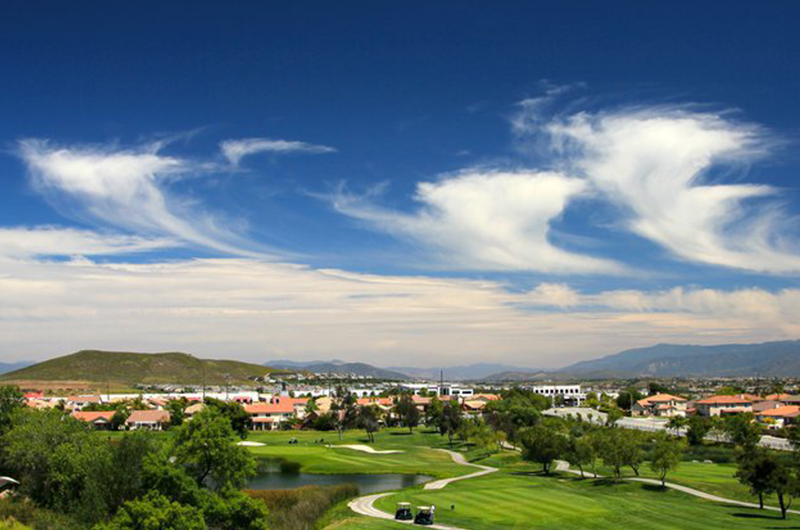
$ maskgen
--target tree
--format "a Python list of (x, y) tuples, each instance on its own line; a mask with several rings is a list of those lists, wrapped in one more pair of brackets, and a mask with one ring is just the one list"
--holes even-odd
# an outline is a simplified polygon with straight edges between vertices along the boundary
[(677, 437), (679, 435), (681, 430), (687, 425), (688, 421), (685, 416), (676, 415), (671, 417), (668, 421), (667, 428), (672, 430)]
[(496, 432), (483, 422), (475, 423), (475, 426), (470, 434), (470, 437), (477, 447), (483, 450), (487, 456), (497, 451), (500, 445), (505, 438), (504, 433)]
[(463, 423), (463, 417), (462, 412), (459, 406), (451, 401), (449, 401), (443, 406), (441, 419), (439, 425), (439, 430), (442, 435), (447, 434), (449, 444), (452, 448), (453, 438), (460, 429)]
[(184, 423), (179, 429), (174, 439), (174, 455), (178, 464), (201, 486), (211, 487), (218, 491), (227, 486), (242, 487), (256, 472), (256, 464), (254, 458), (247, 449), (237, 444), (237, 436), (226, 417), (214, 407), (208, 407), (193, 417), (192, 421)]
[[(91, 431), (89, 426), (56, 410), (45, 411), (27, 410), (19, 413), (12, 427), (3, 437), (4, 445), (3, 460), (10, 473), (21, 482), (20, 492), (42, 507), (95, 520), (93, 512), (99, 512), (101, 517), (108, 506), (107, 486), (96, 482), (103, 476), (102, 470), (110, 468), (111, 446)], [(83, 509), (88, 507), (92, 509), (88, 513)]]
[(10, 385), (0, 386), (0, 437), (13, 425), (13, 420), (17, 413), (23, 409), (24, 405), (24, 396), (18, 387)]
[(570, 464), (579, 467), (582, 479), (584, 476), (584, 468), (589, 465), (594, 471), (594, 465), (596, 458), (596, 447), (592, 439), (592, 434), (589, 433), (578, 435), (571, 433), (566, 450), (565, 457)]
[(684, 443), (682, 440), (672, 439), (665, 433), (659, 433), (656, 438), (650, 457), (650, 467), (652, 471), (658, 475), (664, 488), (666, 476), (670, 471), (674, 471), (678, 466), (681, 461), (684, 449)]
[(229, 422), (232, 428), (242, 440), (246, 438), (248, 434), (250, 425), (250, 417), (240, 403), (236, 402), (228, 402), (207, 397), (205, 403), (208, 408), (217, 409)]
[(305, 416), (307, 417), (315, 415), (319, 410), (318, 405), (313, 397), (310, 397), (306, 403), (304, 411)]
[(613, 407), (609, 408), (606, 414), (606, 425), (609, 427), (613, 427), (617, 424), (615, 423), (624, 416), (623, 412), (619, 408), (611, 406)]
[(437, 427), (437, 429), (441, 435), (444, 435), (440, 427), (444, 411), (444, 405), (440, 399), (436, 396), (431, 398), (431, 399), (425, 411), (425, 425), (430, 427), (431, 426)]
[(729, 440), (746, 452), (757, 446), (761, 439), (761, 427), (755, 423), (752, 413), (742, 413), (728, 416), (724, 420), (722, 424), (722, 430)]
[(366, 431), (369, 441), (374, 443), (374, 433), (380, 429), (380, 411), (377, 406), (373, 405), (362, 406), (359, 412), (357, 422), (358, 426)]
[(766, 449), (758, 447), (754, 447), (752, 451), (743, 452), (739, 455), (738, 462), (738, 466), (735, 476), (742, 484), (748, 486), (752, 494), (758, 496), (760, 509), (764, 509), (764, 494), (769, 492), (771, 486), (770, 482), (773, 469), (775, 465), (774, 458)]
[(166, 404), (166, 409), (170, 414), (170, 423), (171, 427), (178, 427), (182, 425), (185, 420), (185, 410), (187, 407), (188, 402), (184, 397), (179, 399), (171, 400)]
[(662, 393), (667, 393), (670, 389), (664, 385), (656, 381), (651, 381), (648, 386), (649, 395), (651, 396), (656, 395)]
[(120, 405), (115, 411), (111, 419), (111, 428), (116, 431), (121, 429), (130, 415), (130, 411), (124, 405)]
[(688, 424), (688, 429), (686, 435), (687, 440), (690, 445), (702, 445), (704, 440), (710, 429), (711, 425), (707, 418), (697, 415), (689, 417), (687, 424)]
[(405, 427), (409, 428), (409, 432), (413, 432), (413, 428), (419, 424), (420, 416), (420, 412), (410, 394), (402, 394), (395, 405), (395, 412), (400, 420), (401, 424)]
[(551, 467), (553, 462), (564, 454), (566, 446), (566, 438), (561, 434), (550, 428), (540, 425), (524, 429), (520, 434), (520, 440), (522, 444), (522, 455), (523, 459), (539, 463), (546, 475), (550, 474)]
[(334, 394), (331, 410), (336, 420), (336, 426), (339, 436), (340, 441), (345, 430), (354, 426), (357, 420), (358, 415), (357, 404), (356, 400), (352, 393), (343, 386), (338, 386)]
[(625, 410), (630, 410), (633, 403), (643, 398), (642, 394), (634, 387), (628, 387), (628, 388), (621, 390), (617, 398), (616, 403), (619, 408)]
[(127, 502), (109, 523), (96, 527), (96, 530), (205, 530), (207, 527), (203, 517), (199, 510), (191, 506), (187, 506), (171, 501), (166, 497), (156, 492), (150, 492), (141, 499)]
[(600, 450), (599, 453), (605, 465), (611, 468), (615, 482), (619, 482), (622, 472), (622, 467), (629, 466), (638, 474), (638, 467), (641, 463), (641, 452), (638, 446), (638, 440), (632, 436), (633, 431), (612, 428), (604, 430), (598, 445)]

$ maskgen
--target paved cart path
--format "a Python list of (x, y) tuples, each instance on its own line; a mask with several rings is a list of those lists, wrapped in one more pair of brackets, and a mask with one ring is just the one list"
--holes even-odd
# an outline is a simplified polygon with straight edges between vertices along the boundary
[[(497, 468), (470, 463), (466, 459), (462, 454), (447, 450), (441, 449), (437, 449), (449, 454), (455, 463), (480, 469), (473, 473), (461, 476), (433, 481), (425, 484), (424, 489), (429, 490), (439, 490), (454, 482), (474, 478), (498, 471)], [(396, 493), (397, 492), (386, 492), (384, 493), (374, 494), (360, 497), (355, 499), (348, 504), (351, 510), (359, 514), (375, 518), (394, 521), (403, 524), (413, 524), (413, 521), (399, 521), (395, 520), (393, 515), (382, 511), (376, 508), (373, 504), (380, 498)], [(466, 530), (458, 527), (436, 524), (426, 527), (441, 530)]]
[[(665, 482), (664, 487), (672, 489), (700, 498), (713, 502), (750, 508), (759, 509), (759, 505), (754, 503), (730, 499), (711, 494), (692, 488), (668, 482)], [(659, 486), (663, 486), (660, 480), (640, 477), (627, 477), (622, 480)], [(577, 475), (581, 475), (580, 470), (571, 469), (568, 462), (560, 460), (556, 462), (556, 470)], [(600, 475), (597, 475), (586, 471), (585, 476), (589, 478), (604, 478)], [(765, 505), (764, 510), (780, 511), (779, 507), (769, 506)], [(788, 513), (796, 514), (800, 513), (800, 511), (792, 510), (788, 510)]]

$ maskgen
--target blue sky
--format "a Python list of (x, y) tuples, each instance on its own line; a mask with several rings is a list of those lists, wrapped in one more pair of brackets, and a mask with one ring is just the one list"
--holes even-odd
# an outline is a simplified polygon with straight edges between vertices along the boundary
[(800, 334), (799, 134), (800, 8), (784, 2), (767, 8), (718, 2), (600, 6), (595, 2), (505, 3), (502, 9), (482, 2), (285, 3), (103, 3), (13, 2), (0, 7), (0, 310), (0, 360), (44, 358), (88, 347), (151, 351), (176, 350), (249, 360), (339, 358), (385, 365), (491, 361), (545, 368), (655, 342), (719, 343), (795, 338)]

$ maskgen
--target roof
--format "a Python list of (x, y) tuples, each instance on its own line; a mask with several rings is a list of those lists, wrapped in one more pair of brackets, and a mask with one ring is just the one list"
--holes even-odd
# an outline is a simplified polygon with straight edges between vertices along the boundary
[(100, 396), (69, 396), (67, 399), (68, 402), (95, 403), (100, 403)]
[(161, 410), (134, 410), (125, 423), (133, 424), (136, 423), (162, 423), (170, 421), (170, 416), (169, 412)]
[(426, 405), (430, 404), (432, 398), (417, 396), (419, 395), (412, 395), (412, 400), (415, 404), (422, 405)]
[(771, 401), (781, 401), (785, 399), (795, 397), (791, 394), (785, 393), (779, 393), (775, 394), (771, 394), (766, 396), (765, 399)]
[(693, 402), (697, 405), (721, 405), (744, 404), (750, 404), (751, 401), (741, 396), (723, 395), (713, 396)]
[(762, 411), (759, 415), (763, 416), (776, 417), (792, 418), (797, 417), (800, 413), (800, 406), (792, 405), (786, 405), (770, 410)]
[(687, 400), (681, 397), (663, 393), (662, 393), (647, 397), (636, 402), (643, 407), (647, 407), (655, 404), (666, 403), (674, 401), (679, 402), (684, 402)]
[(205, 404), (203, 403), (196, 403), (194, 404), (189, 406), (185, 408), (184, 413), (188, 415), (192, 415), (201, 411), (205, 408)]
[(480, 394), (476, 394), (472, 396), (471, 400), (480, 400), (493, 401), (497, 401), (501, 399), (499, 395), (495, 394), (482, 393)]
[(90, 412), (73, 412), (72, 415), (75, 418), (81, 421), (92, 423), (101, 420), (104, 422), (110, 422), (114, 415), (116, 411), (92, 411)]
[(357, 404), (360, 406), (373, 405), (377, 405), (385, 407), (389, 407), (393, 406), (394, 402), (392, 398), (368, 397), (370, 398), (361, 398), (357, 399)]
[(270, 401), (273, 403), (279, 403), (290, 404), (294, 407), (301, 405), (305, 406), (311, 398), (307, 397), (296, 397), (276, 396)]
[(480, 410), (486, 407), (486, 403), (485, 401), (481, 401), (469, 400), (471, 401), (467, 401), (463, 402), (463, 406), (470, 409), (476, 410)]
[(256, 403), (243, 406), (245, 410), (248, 414), (265, 414), (269, 413), (274, 414), (290, 414), (294, 413), (294, 406), (292, 403), (283, 401), (278, 403)]
[(754, 403), (752, 408), (754, 412), (760, 412), (768, 410), (775, 409), (781, 406), (780, 401), (764, 400), (757, 403)]

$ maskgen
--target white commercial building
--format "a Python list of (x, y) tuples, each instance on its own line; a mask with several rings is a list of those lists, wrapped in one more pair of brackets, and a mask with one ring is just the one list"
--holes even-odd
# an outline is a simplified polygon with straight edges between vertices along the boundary
[(558, 395), (562, 398), (564, 406), (579, 406), (586, 400), (586, 393), (582, 391), (580, 383), (575, 385), (537, 385), (530, 388), (534, 393), (555, 399)]

